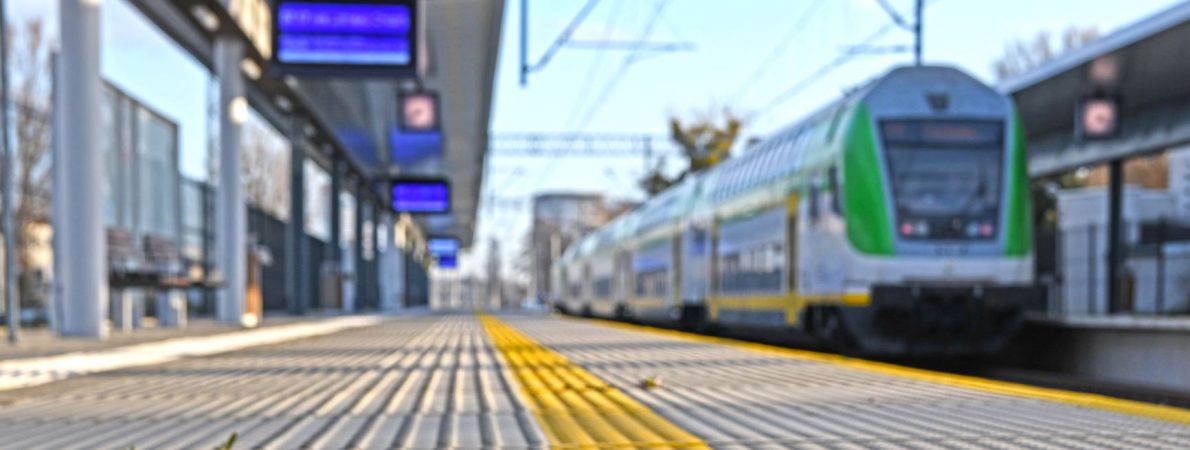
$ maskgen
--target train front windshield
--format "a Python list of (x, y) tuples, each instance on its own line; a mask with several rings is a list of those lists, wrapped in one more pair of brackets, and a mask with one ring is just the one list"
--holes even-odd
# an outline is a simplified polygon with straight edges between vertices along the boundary
[(993, 121), (889, 120), (880, 124), (892, 188), (896, 231), (902, 239), (919, 240), (991, 240), (997, 236), (1004, 154), (1003, 122)]

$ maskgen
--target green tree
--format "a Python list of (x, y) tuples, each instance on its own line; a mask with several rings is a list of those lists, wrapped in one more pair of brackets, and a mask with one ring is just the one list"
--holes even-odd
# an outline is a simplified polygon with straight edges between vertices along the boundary
[(745, 124), (744, 119), (736, 115), (728, 107), (720, 110), (713, 109), (694, 115), (690, 120), (672, 116), (669, 121), (671, 139), (680, 148), (687, 163), (687, 167), (673, 178), (664, 174), (665, 159), (661, 156), (640, 181), (640, 187), (652, 196), (679, 182), (689, 174), (696, 173), (714, 166), (729, 158), (731, 149)]

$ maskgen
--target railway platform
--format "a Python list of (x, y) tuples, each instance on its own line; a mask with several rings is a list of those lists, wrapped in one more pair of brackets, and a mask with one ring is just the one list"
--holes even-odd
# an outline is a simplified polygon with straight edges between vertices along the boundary
[(1113, 383), (1151, 389), (1190, 393), (1190, 358), (1186, 358), (1186, 349), (1190, 347), (1190, 316), (1148, 316), (1119, 314), (1110, 316), (1092, 315), (1032, 316), (1018, 337), (1000, 356), (1002, 365), (1073, 375), (1100, 384)]
[(1190, 449), (1190, 410), (939, 373), (842, 357), (606, 322), (523, 315), (476, 315), (467, 313), (398, 318), (309, 338), (213, 355), (69, 378), (40, 386), (0, 392), (0, 448), (210, 448), (236, 433), (236, 448), (778, 448), (821, 449), (1065, 448)]

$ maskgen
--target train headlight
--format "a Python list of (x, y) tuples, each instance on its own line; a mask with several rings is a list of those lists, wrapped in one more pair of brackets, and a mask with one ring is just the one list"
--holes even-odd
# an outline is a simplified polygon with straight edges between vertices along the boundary
[(979, 231), (980, 235), (986, 237), (993, 235), (995, 230), (994, 226), (990, 223), (985, 223), (979, 226)]
[(924, 221), (919, 221), (915, 224), (914, 229), (915, 234), (919, 236), (928, 236), (930, 231), (930, 227), (929, 223), (923, 220)]
[(982, 230), (982, 226), (975, 222), (969, 222), (966, 227), (965, 231), (968, 237), (974, 237), (979, 236)]
[(911, 223), (907, 222), (903, 222), (900, 228), (900, 232), (902, 236), (908, 236), (912, 235), (914, 231), (914, 227)]

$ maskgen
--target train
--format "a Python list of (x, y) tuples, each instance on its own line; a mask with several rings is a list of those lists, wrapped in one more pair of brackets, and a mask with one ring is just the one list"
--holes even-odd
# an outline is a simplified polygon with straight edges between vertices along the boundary
[(841, 351), (878, 355), (977, 355), (998, 352), (1021, 327), (1026, 310), (1044, 301), (1044, 291), (1034, 283), (1030, 194), (1022, 126), (1011, 99), (956, 68), (938, 66), (897, 67), (801, 120), (785, 127), (716, 166), (694, 174), (569, 245), (551, 266), (550, 302), (561, 312), (602, 318), (667, 323), (690, 330), (739, 329), (777, 333), (793, 332), (812, 336)]

